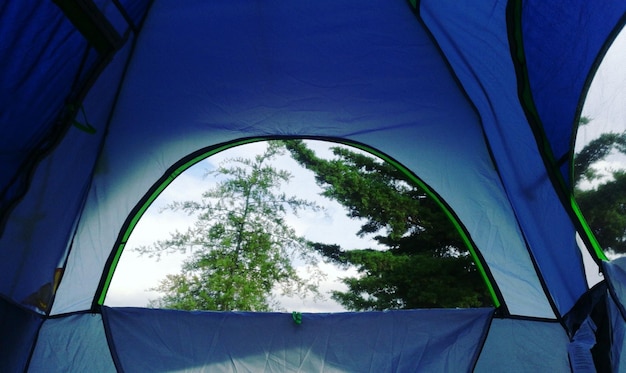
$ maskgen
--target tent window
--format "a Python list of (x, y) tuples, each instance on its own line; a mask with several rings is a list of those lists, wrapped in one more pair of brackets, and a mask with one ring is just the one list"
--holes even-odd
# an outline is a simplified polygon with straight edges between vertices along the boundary
[(609, 259), (626, 254), (626, 111), (623, 104), (626, 99), (626, 71), (622, 68), (626, 60), (626, 33), (622, 31), (614, 41), (601, 63), (590, 86), (583, 109), (575, 145), (574, 166), (575, 197), (583, 216), (599, 245)]
[(278, 140), (256, 142), (227, 149), (204, 159), (177, 177), (152, 204), (135, 227), (118, 264), (104, 303), (111, 306), (145, 306), (219, 310), (324, 312), (424, 308), (493, 306), (492, 293), (485, 284), (484, 275), (467, 245), (471, 243), (442, 203), (414, 177), (397, 165), (359, 149), (335, 143), (309, 140)]

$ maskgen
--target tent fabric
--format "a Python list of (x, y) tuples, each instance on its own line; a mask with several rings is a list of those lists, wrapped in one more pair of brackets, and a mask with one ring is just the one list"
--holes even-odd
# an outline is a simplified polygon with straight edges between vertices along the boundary
[[(66, 272), (53, 308), (53, 314), (78, 311), (90, 307), (100, 280), (92, 272), (102, 272), (125, 219), (149, 188), (178, 160), (208, 144), (225, 143), (243, 137), (281, 135), (322, 137), (364, 143), (391, 156), (416, 173), (446, 201), (465, 224), (497, 282), (510, 313), (549, 318), (555, 316), (525, 245), (525, 241), (486, 146), (477, 117), (427, 32), (402, 3), (374, 2), (363, 8), (356, 2), (300, 3), (287, 6), (281, 1), (265, 2), (261, 12), (238, 1), (223, 3), (195, 1), (173, 11), (171, 1), (155, 2), (143, 28), (116, 106), (100, 159), (87, 200), (68, 261)], [(87, 260), (95, 265), (91, 271), (80, 266)], [(463, 179), (463, 194), (457, 187), (456, 178)], [(180, 34), (189, 35), (184, 44), (177, 41)], [(452, 104), (456, 110), (440, 110)]]
[(0, 92), (0, 99), (3, 104), (0, 116), (3, 126), (3, 134), (0, 138), (0, 169), (4, 172), (0, 173), (0, 211), (5, 211), (9, 205), (26, 187), (25, 167), (31, 167), (37, 154), (49, 146), (48, 142), (59, 135), (55, 126), (59, 115), (64, 108), (64, 101), (73, 88), (72, 84), (79, 69), (87, 44), (59, 9), (51, 1), (40, 4), (34, 2), (13, 2), (4, 4), (0, 9), (0, 17), (4, 20), (0, 29), (2, 37), (0, 66), (3, 76)]
[(623, 370), (619, 367), (624, 367), (626, 363), (623, 360), (624, 352), (626, 352), (626, 263), (626, 257), (622, 257), (609, 262), (602, 263), (610, 295), (607, 299), (608, 316), (611, 324), (611, 364), (614, 372), (619, 372)]
[[(517, 76), (511, 59), (506, 57), (511, 54), (507, 31), (507, 4), (502, 2), (494, 5), (484, 2), (479, 5), (472, 1), (421, 2), (423, 17), (451, 64), (469, 96), (482, 99), (475, 101), (489, 143), (516, 216), (522, 225), (529, 228), (525, 232), (525, 238), (559, 311), (564, 315), (587, 289), (581, 257), (578, 253), (574, 228), (543, 166), (543, 161), (536, 147), (536, 141), (530, 127), (521, 123), (528, 123), (518, 97)], [(440, 22), (444, 15), (449, 19), (458, 21)], [(556, 230), (555, 222), (564, 222)], [(478, 33), (468, 30), (481, 29)], [(573, 277), (573, 271), (579, 272)], [(546, 247), (555, 248), (549, 251)]]
[(552, 322), (494, 318), (491, 323), (488, 335), (474, 371), (480, 372), (566, 372), (570, 370), (567, 347), (569, 342), (569, 338), (559, 323)]
[(39, 328), (43, 322), (43, 318), (39, 315), (24, 309), (0, 296), (0, 366), (4, 371), (11, 372), (17, 372), (24, 371), (29, 360), (32, 347), (35, 342)]
[[(52, 280), (56, 269), (64, 263), (88, 185), (101, 140), (105, 133), (103, 125), (94, 137), (63, 121), (73, 111), (84, 112), (78, 108), (87, 106), (82, 96), (91, 81), (109, 56), (103, 61), (53, 2), (42, 4), (31, 2), (21, 4), (13, 2), (0, 7), (0, 17), (9, 21), (2, 22), (0, 33), (3, 37), (0, 69), (3, 73), (0, 94), (3, 104), (0, 115), (3, 125), (3, 134), (0, 138), (0, 218), (0, 246), (8, 249), (0, 251), (0, 286), (2, 293), (20, 302)], [(104, 91), (91, 111), (94, 115), (87, 118), (91, 123), (98, 114), (103, 120), (95, 126), (105, 123), (122, 75), (102, 74), (98, 86), (107, 85), (104, 89), (95, 87), (95, 91)], [(123, 36), (130, 28), (111, 1), (99, 1), (98, 6)], [(129, 9), (129, 16), (138, 22), (146, 9), (146, 2), (142, 0)], [(108, 70), (115, 70), (115, 62), (127, 58), (132, 45), (130, 37), (125, 48), (119, 51)], [(76, 121), (86, 123), (87, 119), (77, 116)], [(124, 60), (117, 69), (126, 65)]]
[(610, 295), (607, 299), (608, 316), (611, 324), (611, 364), (613, 371), (617, 372), (621, 371), (620, 368), (624, 366), (623, 356), (626, 351), (626, 307), (626, 258), (622, 257), (614, 260), (609, 263), (603, 263), (603, 267)]
[[(471, 369), (480, 350), (476, 370), (536, 371), (540, 363), (554, 371), (569, 371), (567, 349), (576, 330), (562, 320), (565, 315), (580, 313), (577, 304), (589, 291), (581, 252), (593, 241), (573, 209), (570, 174), (576, 122), (590, 80), (607, 47), (626, 21), (626, 1), (608, 0), (599, 5), (583, 0), (381, 1), (342, 1), (290, 2), (282, 0), (250, 1), (97, 0), (67, 1), (62, 7), (88, 6), (94, 17), (85, 23), (52, 2), (11, 1), (0, 6), (0, 291), (0, 365), (3, 370), (115, 370), (155, 358), (155, 352), (124, 347), (133, 339), (141, 349), (157, 342), (148, 336), (163, 336), (163, 348), (195, 348), (185, 344), (170, 346), (178, 338), (209, 338), (191, 327), (196, 323), (230, 322), (223, 334), (244, 364), (268, 364), (268, 360), (247, 354), (245, 349), (272, 348), (261, 339), (244, 340), (241, 324), (262, 329), (284, 317), (278, 314), (202, 314), (153, 310), (100, 308), (105, 285), (124, 246), (130, 224), (151, 190), (192, 154), (244, 139), (306, 137), (361, 144), (394, 159), (416, 175), (446, 203), (475, 246), (501, 304), (485, 342), (484, 331), (492, 311), (449, 310), (333, 315), (308, 315), (304, 318), (343, 347), (360, 346), (378, 360), (349, 360), (348, 366), (405, 367), (415, 364)], [(626, 265), (620, 260), (601, 266), (611, 294), (607, 301), (613, 369), (619, 372), (624, 341)], [(311, 340), (290, 350), (283, 346), (272, 351), (296, 357), (314, 351), (307, 364), (327, 366), (340, 356), (323, 349), (323, 340)], [(90, 33), (103, 27), (112, 29), (118, 43), (104, 53)], [(274, 341), (295, 337), (293, 325), (272, 329)], [(358, 338), (376, 330), (389, 354), (376, 356), (376, 339)], [(446, 335), (443, 344), (421, 344), (413, 337), (431, 333), (428, 338)], [(178, 354), (162, 364), (195, 369)], [(350, 332), (327, 325), (345, 319)], [(195, 350), (186, 352), (205, 365), (224, 362), (202, 360)]]
[(105, 308), (103, 314), (117, 358), (118, 368), (128, 372), (148, 371), (153, 372), (199, 372), (203, 371), (220, 372), (415, 372), (419, 371), (446, 372), (471, 372), (490, 323), (493, 309), (440, 310), (424, 310), (323, 314), (302, 314), (302, 324), (295, 324), (290, 313), (251, 313), (189, 312), (132, 308)]
[(49, 319), (44, 322), (38, 335), (38, 342), (32, 354), (32, 358), (28, 367), (28, 372), (117, 372), (112, 357), (106, 337), (101, 314), (72, 314), (62, 318)]
[(610, 298), (607, 300), (608, 306), (608, 310), (611, 326), (611, 354), (610, 352), (611, 367), (614, 372), (620, 372), (624, 370), (622, 368), (626, 363), (622, 360), (626, 353), (626, 319), (617, 304), (614, 298)]
[[(117, 369), (128, 372), (141, 371), (234, 371), (239, 368), (245, 371), (297, 371), (298, 365), (309, 371), (367, 371), (370, 366), (376, 371), (415, 371), (414, 366), (419, 364), (421, 371), (461, 371), (469, 369), (475, 364), (475, 372), (505, 371), (509, 372), (568, 371), (567, 345), (569, 340), (563, 328), (556, 322), (491, 318), (493, 310), (432, 310), (331, 314), (303, 314), (303, 324), (296, 325), (289, 313), (249, 313), (189, 312), (132, 308), (106, 308), (102, 310), (104, 319), (98, 314), (74, 314), (45, 321), (29, 364), (29, 371), (86, 371), (113, 372)], [(112, 354), (116, 356), (118, 367), (114, 366)], [(444, 360), (446, 365), (436, 366)]]
[[(81, 121), (87, 121), (97, 130), (93, 135), (74, 127), (70, 128), (55, 152), (44, 158), (32, 176), (32, 185), (28, 193), (14, 209), (0, 239), (0, 246), (20, 249), (0, 251), (0, 288), (3, 293), (19, 301), (38, 291), (44, 284), (52, 283), (56, 268), (62, 267), (64, 262), (79, 219), (98, 154), (92, 151), (100, 148), (106, 132), (106, 123), (130, 49), (130, 44), (118, 54), (98, 81), (91, 89), (91, 93), (82, 104), (87, 116), (76, 118)], [(86, 262), (79, 267), (85, 269), (93, 267)], [(51, 250), (50, 247), (57, 247), (57, 250)]]
[[(67, 131), (67, 118), (84, 97), (84, 91), (111, 56), (100, 56), (54, 2), (8, 2), (0, 8), (0, 18), (4, 21), (0, 27), (2, 40), (0, 58), (0, 70), (3, 74), (0, 89), (0, 100), (3, 104), (0, 116), (3, 126), (3, 135), (0, 139), (0, 167), (3, 171), (0, 176), (0, 224), (6, 219), (11, 207), (30, 186), (30, 174), (43, 157), (55, 147)], [(121, 35), (126, 35), (129, 27), (112, 0), (99, 0), (96, 5)], [(150, 0), (131, 1), (121, 3), (132, 3), (126, 8), (131, 21), (140, 22)]]
[(625, 319), (626, 319), (626, 257), (621, 257), (609, 262), (603, 263), (603, 269), (607, 278), (607, 284), (617, 306)]

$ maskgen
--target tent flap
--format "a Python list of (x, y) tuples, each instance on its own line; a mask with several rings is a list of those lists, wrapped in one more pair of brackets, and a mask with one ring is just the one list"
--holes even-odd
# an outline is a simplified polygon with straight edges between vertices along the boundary
[(104, 308), (103, 314), (120, 367), (126, 371), (148, 371), (153, 372), (186, 371), (236, 372), (243, 371), (266, 372), (400, 372), (439, 371), (470, 372), (476, 360), (493, 313), (493, 309), (451, 310), (431, 310), (322, 314), (302, 314), (302, 324), (295, 324), (290, 313), (244, 313), (190, 312), (133, 308)]

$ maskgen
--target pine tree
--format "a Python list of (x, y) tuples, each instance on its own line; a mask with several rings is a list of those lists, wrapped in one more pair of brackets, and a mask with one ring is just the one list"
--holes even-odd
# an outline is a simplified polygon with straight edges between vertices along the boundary
[(317, 282), (321, 273), (316, 272), (311, 280), (304, 280), (296, 271), (291, 261), (296, 258), (310, 265), (315, 264), (316, 257), (303, 237), (298, 236), (285, 220), (289, 211), (296, 213), (303, 209), (319, 209), (314, 203), (279, 192), (281, 185), (288, 182), (292, 176), (288, 171), (275, 169), (270, 162), (285, 150), (277, 142), (269, 142), (267, 150), (253, 159), (243, 158), (228, 159), (209, 175), (221, 177), (216, 186), (204, 192), (201, 201), (173, 202), (166, 209), (183, 211), (196, 217), (195, 224), (184, 232), (174, 232), (169, 239), (138, 249), (140, 253), (157, 256), (166, 252), (180, 251), (190, 253), (183, 264), (181, 273), (169, 275), (154, 289), (164, 294), (162, 298), (151, 302), (150, 306), (190, 310), (234, 310), (269, 311), (276, 307), (271, 295), (277, 287), (284, 294), (303, 295), (310, 292), (317, 293)]
[(323, 189), (323, 196), (340, 202), (348, 211), (348, 216), (364, 221), (358, 235), (374, 235), (374, 239), (381, 245), (387, 247), (385, 251), (370, 249), (353, 250), (326, 243), (317, 243), (313, 246), (328, 260), (344, 266), (356, 266), (360, 276), (342, 279), (349, 289), (345, 292), (334, 291), (332, 297), (345, 307), (352, 310), (379, 310), (409, 308), (455, 307), (471, 307), (487, 305), (491, 303), (485, 285), (454, 226), (436, 202), (392, 165), (365, 154), (340, 147), (333, 147), (334, 159), (321, 159), (301, 141), (291, 140), (285, 143), (293, 158), (303, 166), (314, 172), (317, 182)]

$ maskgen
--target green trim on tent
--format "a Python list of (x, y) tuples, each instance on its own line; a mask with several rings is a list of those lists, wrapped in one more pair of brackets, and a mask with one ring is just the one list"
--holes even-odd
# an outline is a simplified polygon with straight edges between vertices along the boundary
[[(238, 146), (255, 142), (272, 140), (276, 138), (250, 138), (222, 145), (195, 156), (176, 168), (163, 179), (149, 195), (145, 201), (134, 214), (123, 233), (111, 260), (107, 275), (101, 283), (97, 305), (102, 306), (104, 302), (117, 265), (127, 242), (132, 232), (145, 212), (167, 186), (182, 173), (200, 161), (225, 150)], [(385, 154), (365, 145), (349, 141), (325, 138), (321, 139), (316, 138), (310, 140), (316, 140), (339, 143), (365, 151), (391, 164), (427, 193), (426, 194), (438, 204), (453, 224), (467, 247), (476, 265), (478, 270), (486, 285), (495, 307), (501, 307), (501, 302), (494, 286), (471, 239), (457, 217), (435, 192), (430, 189), (425, 183), (400, 163)]]

